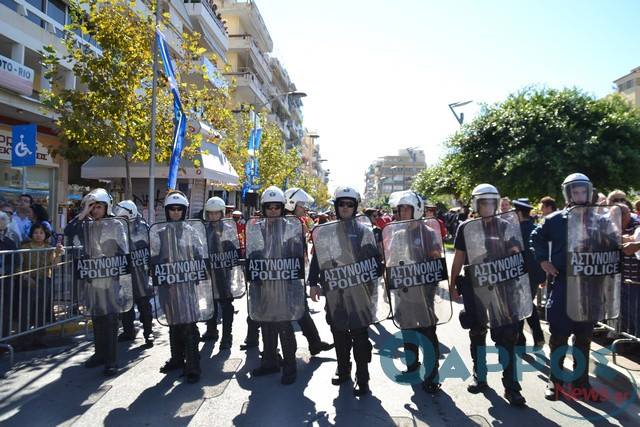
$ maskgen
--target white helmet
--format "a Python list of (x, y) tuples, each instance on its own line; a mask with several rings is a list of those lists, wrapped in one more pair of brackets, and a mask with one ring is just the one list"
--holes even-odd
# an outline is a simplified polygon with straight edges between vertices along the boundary
[(413, 219), (421, 219), (424, 212), (424, 202), (422, 198), (415, 192), (411, 190), (405, 190), (392, 193), (389, 197), (389, 204), (392, 209), (396, 209), (400, 205), (410, 205), (413, 209)]
[(207, 219), (206, 212), (221, 212), (224, 214), (226, 207), (226, 205), (223, 199), (219, 197), (211, 197), (206, 201), (203, 211), (203, 219), (205, 220)]
[(499, 205), (500, 195), (496, 187), (490, 184), (484, 184), (477, 185), (472, 191), (472, 208), (475, 212), (479, 212), (478, 207), (477, 201), (481, 199), (491, 199), (496, 201), (495, 206), (497, 212)]
[(135, 203), (131, 200), (124, 200), (116, 204), (117, 205), (113, 209), (114, 215), (120, 217), (127, 218), (131, 220), (136, 218), (139, 214), (138, 209)]
[(275, 186), (270, 186), (264, 190), (261, 196), (261, 205), (268, 203), (281, 203), (285, 206), (285, 196), (282, 190)]
[(96, 188), (88, 193), (86, 197), (87, 200), (91, 199), (95, 202), (105, 203), (107, 207), (106, 212), (107, 215), (113, 215), (112, 210), (113, 199), (109, 193), (105, 189), (101, 188)]
[(180, 205), (185, 207), (185, 209), (189, 207), (189, 202), (184, 193), (177, 191), (171, 193), (167, 195), (164, 201), (164, 207), (171, 205)]
[(309, 207), (314, 202), (314, 198), (312, 197), (302, 189), (297, 187), (292, 188), (288, 189), (284, 192), (285, 200), (286, 198), (285, 209), (288, 211), (293, 212), (297, 204), (300, 203), (305, 207)]
[(354, 200), (357, 205), (361, 201), (359, 192), (355, 189), (351, 187), (345, 186), (340, 186), (336, 188), (333, 198), (334, 202), (341, 198), (349, 198)]
[(564, 198), (567, 205), (577, 204), (571, 199), (571, 189), (580, 186), (585, 186), (587, 193), (585, 202), (581, 204), (586, 204), (590, 203), (592, 196), (593, 190), (593, 186), (589, 178), (585, 175), (581, 173), (573, 173), (566, 177), (561, 186)]

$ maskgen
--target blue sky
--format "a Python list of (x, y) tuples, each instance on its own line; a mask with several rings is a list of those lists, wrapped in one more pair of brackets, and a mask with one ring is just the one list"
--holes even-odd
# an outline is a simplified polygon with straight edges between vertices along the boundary
[[(274, 42), (274, 53), (286, 68), (298, 89), (309, 94), (304, 100), (304, 125), (318, 131), (321, 154), (331, 172), (330, 188), (339, 185), (354, 185), (362, 191), (366, 167), (379, 156), (394, 154), (399, 148), (417, 146), (425, 150), (428, 164), (435, 162), (442, 153), (442, 142), (459, 127), (447, 105), (455, 101), (471, 100), (481, 103), (494, 103), (525, 86), (535, 84), (558, 88), (576, 86), (599, 97), (613, 91), (613, 81), (640, 65), (640, 1), (490, 1), (457, 1), (407, 0), (398, 1), (324, 0), (257, 0), (258, 5)], [(470, 118), (479, 110), (475, 102), (462, 110)]]

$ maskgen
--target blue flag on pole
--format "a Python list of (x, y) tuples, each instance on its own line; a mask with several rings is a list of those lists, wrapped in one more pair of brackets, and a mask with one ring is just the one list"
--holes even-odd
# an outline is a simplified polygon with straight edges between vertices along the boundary
[(184, 143), (184, 138), (186, 130), (186, 117), (181, 102), (175, 73), (171, 59), (169, 50), (161, 33), (156, 31), (157, 44), (159, 49), (166, 77), (168, 79), (171, 91), (173, 95), (174, 119), (173, 147), (169, 165), (168, 184), (168, 189), (175, 189)]

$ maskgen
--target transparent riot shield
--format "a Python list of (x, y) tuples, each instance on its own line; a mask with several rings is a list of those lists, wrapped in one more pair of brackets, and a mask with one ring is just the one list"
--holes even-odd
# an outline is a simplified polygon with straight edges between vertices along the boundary
[(105, 218), (95, 221), (83, 221), (82, 226), (82, 239), (84, 244), (81, 257), (77, 260), (76, 264), (79, 287), (80, 306), (85, 315), (100, 316), (125, 312), (131, 309), (133, 302), (133, 295), (130, 270), (129, 246), (127, 226), (126, 222), (118, 218)]
[(223, 219), (219, 221), (206, 223), (207, 239), (209, 254), (209, 258), (214, 296), (214, 300), (239, 298), (243, 296), (245, 292), (245, 285), (244, 276), (240, 262), (240, 243), (235, 222), (231, 219)]
[(465, 268), (465, 276), (471, 281), (477, 319), (492, 328), (515, 323), (530, 316), (532, 311), (532, 298), (524, 255), (525, 248), (522, 237), (518, 217), (514, 210), (489, 217), (475, 219), (467, 222), (463, 229), (469, 263)]
[(291, 321), (300, 319), (304, 313), (304, 301), (305, 297), (304, 280), (304, 235), (301, 222), (294, 216), (271, 218), (251, 218), (246, 226), (246, 279), (249, 285), (248, 290), (248, 307), (249, 315), (253, 320), (263, 322)]
[(382, 276), (383, 271), (381, 257), (373, 231), (373, 227), (367, 216), (358, 216), (354, 218), (331, 222), (316, 226), (311, 233), (320, 272), (320, 282), (327, 301), (328, 311), (333, 327), (339, 330), (347, 330), (361, 328), (388, 318), (390, 310)]
[(404, 329), (427, 327), (448, 322), (452, 316), (452, 304), (448, 282), (448, 275), (439, 225), (436, 219), (390, 222), (382, 230), (385, 263), (385, 280), (392, 310), (392, 317), (397, 328)]
[(573, 320), (579, 322), (595, 322), (618, 317), (620, 309), (622, 258), (621, 246), (622, 242), (621, 209), (617, 206), (574, 206), (567, 213), (567, 315)]
[(149, 231), (150, 255), (150, 269), (156, 296), (156, 317), (160, 323), (164, 324), (161, 318), (162, 312), (166, 317), (166, 324), (171, 325), (191, 323), (210, 319), (213, 315), (213, 292), (208, 270), (208, 250), (206, 242), (206, 233), (204, 223), (198, 220), (188, 220), (186, 221), (164, 222), (153, 224)]
[(150, 256), (149, 247), (149, 230), (148, 226), (144, 220), (139, 217), (128, 223), (131, 257), (133, 293), (135, 298), (141, 297), (152, 296), (154, 292), (149, 273), (149, 260)]

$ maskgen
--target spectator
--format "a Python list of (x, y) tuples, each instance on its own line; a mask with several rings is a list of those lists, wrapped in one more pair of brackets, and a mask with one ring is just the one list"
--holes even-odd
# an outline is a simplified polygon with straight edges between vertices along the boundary
[[(25, 273), (20, 276), (19, 291), (22, 296), (22, 316), (24, 323), (21, 327), (22, 331), (31, 328), (39, 328), (52, 321), (52, 267), (63, 251), (62, 245), (58, 245), (53, 251), (35, 251), (22, 255), (22, 269)], [(48, 241), (51, 236), (45, 225), (36, 222), (31, 228), (28, 235), (29, 241), (22, 243), (21, 249), (44, 249), (49, 248)], [(42, 333), (34, 333), (30, 340), (26, 340), (21, 343), (27, 347), (41, 345)]]
[[(8, 336), (11, 332), (11, 328), (12, 322), (10, 317), (11, 309), (10, 311), (13, 283), (12, 274), (16, 271), (19, 261), (19, 257), (12, 255), (2, 255), (0, 258), (0, 273), (3, 277), (0, 281), (1, 296), (3, 305), (1, 309), (2, 315), (2, 329), (0, 332), (0, 337)], [(17, 237), (9, 228), (11, 221), (10, 215), (0, 210), (0, 250), (4, 251), (9, 250), (13, 251), (17, 249), (17, 244), (15, 240)]]
[(543, 218), (554, 212), (557, 210), (556, 200), (549, 196), (546, 196), (541, 199), (540, 204), (540, 210), (542, 214)]
[(424, 217), (426, 219), (434, 219), (438, 221), (440, 228), (440, 232), (443, 242), (446, 238), (447, 234), (447, 229), (444, 221), (436, 216), (437, 211), (437, 207), (434, 205), (425, 204)]
[(636, 215), (640, 215), (640, 199), (638, 200), (636, 200), (634, 204), (634, 208)]
[(627, 202), (627, 198), (626, 193), (621, 190), (616, 189), (616, 190), (611, 191), (606, 198), (607, 204), (613, 205), (619, 203), (625, 203)]
[(23, 196), (21, 196), (20, 201), (13, 215), (12, 220), (16, 225), (14, 231), (16, 231), (20, 239), (20, 242), (25, 241), (28, 237), (32, 222), (30, 218), (33, 214), (32, 211), (31, 206), (23, 203), (22, 204)]
[(507, 197), (502, 197), (500, 201), (500, 211), (503, 213), (507, 212), (512, 209), (511, 204), (511, 200)]
[(33, 212), (33, 222), (38, 223), (44, 226), (48, 231), (51, 235), (53, 232), (53, 228), (50, 222), (49, 214), (44, 206), (40, 204), (32, 204), (31, 208)]

